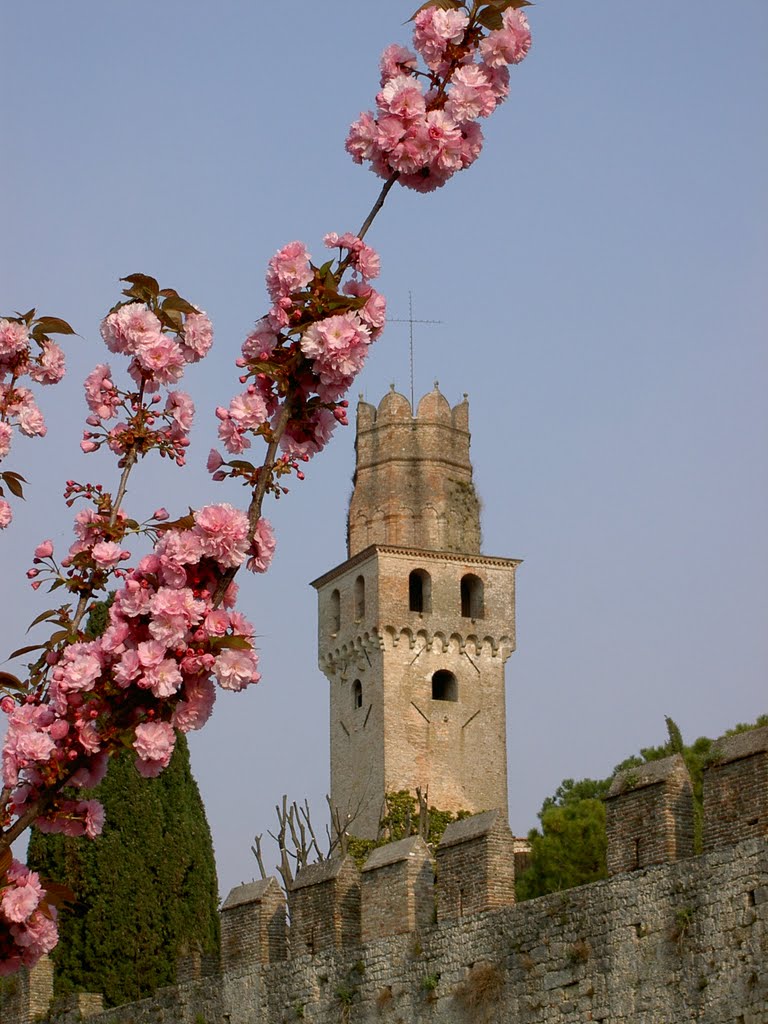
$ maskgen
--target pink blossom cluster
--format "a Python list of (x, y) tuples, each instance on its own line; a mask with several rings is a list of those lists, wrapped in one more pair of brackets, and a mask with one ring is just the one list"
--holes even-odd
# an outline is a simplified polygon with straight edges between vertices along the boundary
[(143, 385), (146, 391), (155, 391), (162, 384), (172, 384), (179, 380), (187, 363), (195, 363), (207, 354), (213, 339), (212, 327), (207, 315), (200, 311), (187, 316), (182, 330), (170, 334), (165, 331), (159, 318), (144, 302), (130, 302), (121, 305), (104, 319), (101, 326), (101, 334), (110, 352), (132, 356), (129, 372), (136, 384)]
[[(223, 574), (251, 558), (266, 566), (271, 556), (271, 529), (262, 526), (252, 542), (247, 515), (224, 503), (203, 508), (190, 518), (188, 527), (165, 529), (157, 545), (126, 577), (110, 608), (108, 628), (99, 639), (69, 644), (49, 655), (48, 685), (43, 697), (30, 696), (20, 706), (7, 696), (0, 705), (8, 716), (8, 729), (2, 753), (3, 784), (12, 791), (11, 808), (15, 815), (57, 786), (94, 787), (104, 775), (109, 754), (129, 738), (136, 753), (138, 770), (145, 776), (156, 776), (169, 762), (175, 743), (175, 730), (197, 730), (208, 720), (215, 698), (215, 685), (235, 691), (259, 680), (253, 626), (233, 608), (237, 585), (230, 583), (219, 608), (213, 599)], [(92, 836), (101, 830), (102, 814), (97, 802), (56, 797), (36, 823), (45, 830)], [(36, 550), (37, 557), (49, 558), (54, 548), (47, 540)], [(104, 560), (110, 562), (117, 556), (104, 550)]]
[[(244, 342), (238, 365), (249, 371), (240, 379), (248, 388), (233, 399), (228, 407), (218, 407), (219, 436), (228, 453), (238, 455), (251, 446), (252, 435), (271, 436), (280, 415), (284, 395), (290, 390), (293, 414), (285, 425), (280, 444), (288, 465), (298, 468), (293, 460), (310, 458), (324, 447), (338, 422), (346, 422), (346, 404), (342, 398), (364, 364), (371, 343), (383, 332), (386, 310), (384, 297), (369, 284), (381, 272), (378, 254), (356, 235), (331, 233), (324, 238), (326, 247), (339, 250), (338, 268), (333, 274), (333, 286), (329, 293), (327, 279), (313, 264), (304, 243), (296, 241), (284, 246), (269, 261), (266, 282), (273, 305)], [(225, 478), (223, 457), (213, 450), (207, 465), (217, 480)], [(351, 278), (339, 285), (347, 269)]]
[(56, 923), (56, 910), (48, 902), (45, 891), (38, 875), (16, 860), (12, 860), (0, 888), (0, 975), (13, 973), (23, 966), (32, 966), (46, 953), (53, 949), (59, 939)]
[(395, 44), (386, 49), (381, 60), (381, 89), (376, 98), (377, 110), (364, 112), (352, 125), (345, 146), (356, 163), (368, 162), (375, 172), (385, 179), (396, 173), (401, 184), (421, 192), (429, 192), (445, 184), (454, 173), (471, 165), (481, 152), (483, 137), (477, 118), (488, 117), (509, 93), (508, 64), (520, 63), (530, 48), (531, 37), (528, 22), (523, 12), (510, 7), (503, 11), (501, 28), (487, 32), (463, 10), (445, 10), (432, 5), (418, 12), (414, 20), (413, 45), (428, 69), (420, 73), (416, 53)]
[[(28, 437), (46, 436), (46, 425), (43, 415), (37, 405), (32, 390), (18, 382), (27, 377), (37, 384), (46, 385), (58, 383), (64, 375), (65, 369), (63, 352), (57, 344), (45, 335), (32, 336), (28, 322), (16, 319), (0, 318), (0, 462), (9, 454), (15, 428)], [(0, 496), (0, 529), (7, 527), (12, 519), (12, 511), (8, 502)], [(37, 351), (33, 352), (32, 341), (37, 344)]]
[[(181, 390), (169, 390), (164, 405), (158, 392), (161, 386), (170, 386), (180, 379), (187, 364), (197, 362), (207, 354), (213, 341), (212, 325), (206, 314), (200, 311), (187, 314), (181, 327), (169, 332), (146, 303), (131, 302), (120, 305), (104, 319), (101, 326), (102, 337), (110, 351), (132, 357), (127, 370), (139, 391), (122, 391), (115, 384), (108, 364), (98, 364), (85, 380), (85, 395), (89, 413), (86, 421), (89, 429), (84, 431), (80, 449), (87, 453), (95, 451), (105, 444), (120, 457), (132, 446), (143, 453), (156, 447), (163, 456), (169, 455), (180, 465), (184, 465), (195, 407), (189, 395)], [(148, 403), (144, 397), (153, 394)]]

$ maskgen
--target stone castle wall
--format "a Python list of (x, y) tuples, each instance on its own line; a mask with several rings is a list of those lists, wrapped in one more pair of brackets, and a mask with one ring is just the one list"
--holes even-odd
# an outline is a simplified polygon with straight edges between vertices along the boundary
[(285, 961), (226, 970), (222, 977), (192, 982), (159, 992), (155, 998), (88, 1017), (92, 1024), (277, 1024), (294, 1021), (411, 1024), (475, 1024), (486, 1020), (506, 1024), (625, 1024), (677, 1024), (692, 1019), (704, 1024), (767, 1024), (768, 1012), (768, 841), (753, 839), (706, 855), (645, 869), (514, 906), (461, 918), (410, 934), (385, 937), (350, 950), (329, 950), (315, 955), (303, 954)]
[[(704, 822), (705, 854), (690, 857), (688, 778), (681, 758), (672, 758), (619, 775), (608, 796), (608, 880), (514, 905), (514, 841), (501, 810), (487, 812), (450, 824), (437, 851), (437, 885), (428, 849), (416, 838), (374, 851), (360, 874), (349, 857), (314, 864), (299, 873), (288, 896), (292, 924), (286, 931), (284, 897), (273, 879), (236, 888), (222, 906), (222, 962), (217, 968), (192, 955), (179, 975), (185, 980), (147, 1000), (103, 1012), (99, 996), (80, 995), (68, 1009), (46, 1019), (72, 1024), (86, 1018), (94, 1024), (288, 1024), (299, 1019), (324, 1024), (418, 1024), (432, 1021), (441, 1024), (582, 1024), (590, 1021), (615, 1024), (768, 1024), (768, 783), (764, 771), (768, 728), (720, 742), (704, 778), (704, 806), (712, 816), (721, 808), (729, 824), (731, 843), (716, 819)], [(42, 1015), (51, 992), (52, 965), (45, 960), (0, 998), (1, 1024), (28, 1024)], [(638, 853), (637, 830), (667, 838), (644, 847), (657, 862), (624, 869), (626, 850)], [(725, 790), (739, 792), (737, 801), (724, 801)]]

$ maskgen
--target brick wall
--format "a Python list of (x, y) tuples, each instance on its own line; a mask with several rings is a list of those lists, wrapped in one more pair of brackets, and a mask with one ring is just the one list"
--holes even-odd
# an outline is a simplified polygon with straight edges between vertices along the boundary
[(718, 740), (715, 744), (711, 762), (704, 772), (704, 851), (717, 849), (745, 838), (768, 835), (768, 726)]
[(606, 797), (607, 866), (610, 875), (691, 856), (694, 851), (693, 800), (691, 780), (681, 754), (650, 762), (617, 774)]
[(513, 906), (437, 924), (419, 933), (386, 937), (346, 950), (334, 950), (227, 973), (220, 979), (162, 991), (156, 998), (91, 1017), (91, 1024), (201, 1024), (284, 1024), (302, 1019), (318, 1024), (381, 1024), (481, 1024), (485, 1021), (501, 1024), (682, 1024), (768, 1024), (768, 839), (757, 838), (701, 856), (651, 867)]

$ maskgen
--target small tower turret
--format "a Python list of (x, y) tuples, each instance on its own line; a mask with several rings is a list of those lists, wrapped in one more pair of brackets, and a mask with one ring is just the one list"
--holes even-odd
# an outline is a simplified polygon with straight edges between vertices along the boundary
[(480, 553), (479, 503), (474, 488), (469, 450), (468, 403), (466, 398), (452, 409), (435, 384), (435, 389), (420, 400), (414, 417), (409, 401), (392, 388), (377, 408), (362, 401), (358, 404), (356, 447), (357, 462), (349, 514), (348, 553), (350, 557), (372, 544), (393, 544), (428, 550)]

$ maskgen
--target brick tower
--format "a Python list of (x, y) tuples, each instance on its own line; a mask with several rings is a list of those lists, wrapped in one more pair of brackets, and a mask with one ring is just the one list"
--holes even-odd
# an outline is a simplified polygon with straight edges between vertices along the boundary
[(476, 812), (507, 807), (504, 663), (515, 647), (514, 576), (518, 560), (481, 556), (479, 510), (469, 454), (468, 405), (466, 398), (452, 409), (437, 387), (420, 400), (414, 417), (409, 401), (392, 388), (377, 408), (361, 400), (357, 409), (356, 468), (349, 511), (347, 560), (315, 581), (319, 602), (319, 663), (330, 683), (331, 797), (333, 805), (354, 818), (349, 830), (360, 836), (375, 837), (386, 793), (428, 787), (429, 803), (444, 810)]

